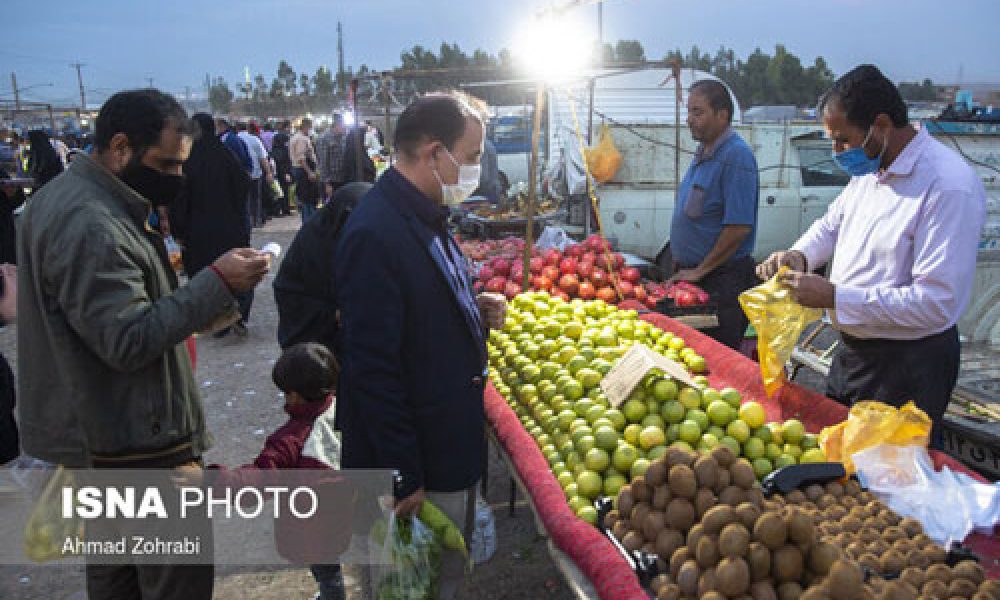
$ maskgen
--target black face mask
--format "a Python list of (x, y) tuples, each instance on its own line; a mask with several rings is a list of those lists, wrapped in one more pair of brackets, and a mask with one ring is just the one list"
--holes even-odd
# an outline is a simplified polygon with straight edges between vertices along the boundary
[(155, 207), (159, 207), (167, 205), (177, 198), (181, 191), (184, 181), (184, 176), (163, 173), (138, 161), (131, 161), (122, 171), (119, 176), (122, 181), (146, 199)]

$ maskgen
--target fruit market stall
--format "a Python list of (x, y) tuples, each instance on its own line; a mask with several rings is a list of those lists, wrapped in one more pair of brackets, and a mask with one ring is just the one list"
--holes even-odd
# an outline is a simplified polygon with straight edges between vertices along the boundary
[[(484, 399), (493, 439), (549, 541), (556, 564), (579, 597), (648, 598), (648, 586), (665, 588), (670, 577), (641, 582), (611, 539), (594, 526), (599, 517), (591, 501), (598, 496), (618, 498), (622, 489), (640, 489), (651, 465), (662, 465), (672, 452), (711, 452), (713, 490), (699, 488), (706, 476), (701, 459), (690, 461), (698, 479), (690, 500), (678, 503), (675, 513), (658, 511), (659, 519), (680, 519), (689, 530), (695, 518), (694, 505), (700, 519), (713, 504), (765, 502), (754, 483), (778, 466), (824, 461), (814, 433), (847, 417), (846, 408), (818, 394), (790, 383), (768, 399), (764, 393), (757, 364), (674, 320), (652, 312), (641, 317), (598, 301), (568, 303), (541, 293), (520, 294), (511, 304), (513, 318), (503, 332), (491, 335), (491, 382)], [(644, 379), (639, 391), (616, 408), (608, 408), (598, 384), (627, 344), (634, 339), (684, 364), (698, 377), (701, 391), (660, 376)], [(795, 566), (814, 541), (818, 554), (831, 553), (829, 540), (817, 533), (797, 551), (782, 550), (781, 567), (798, 579), (787, 586), (804, 586), (823, 575), (833, 577), (829, 563), (812, 572)], [(654, 521), (617, 526), (616, 539), (629, 549), (657, 550), (657, 532), (671, 528)], [(966, 544), (982, 557), (986, 574), (997, 577), (1000, 548), (995, 538), (973, 534)], [(736, 560), (703, 558), (714, 577), (724, 573), (729, 589), (741, 589), (742, 567), (750, 556)], [(838, 511), (852, 509), (862, 491), (845, 494), (841, 486), (838, 498), (851, 496)], [(838, 565), (837, 576), (854, 577), (858, 561), (846, 561), (849, 566)], [(935, 452), (935, 464), (963, 470), (956, 462)], [(961, 573), (975, 580), (983, 570), (963, 563)], [(832, 526), (819, 521), (814, 527), (825, 535)], [(645, 501), (664, 503), (671, 491)], [(780, 502), (792, 504), (799, 500), (793, 492)], [(660, 573), (671, 570), (661, 553)], [(666, 485), (666, 479), (649, 472), (650, 479)], [(616, 515), (603, 525), (628, 521)], [(897, 520), (893, 523), (916, 530), (914, 524)], [(681, 535), (677, 530), (663, 538)]]

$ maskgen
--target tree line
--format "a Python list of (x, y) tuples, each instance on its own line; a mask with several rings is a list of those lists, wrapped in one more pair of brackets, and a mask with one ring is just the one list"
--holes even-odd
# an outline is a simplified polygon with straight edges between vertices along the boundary
[[(516, 81), (521, 77), (509, 49), (502, 49), (495, 55), (479, 48), (468, 54), (455, 43), (443, 42), (436, 50), (418, 44), (402, 52), (391, 81), (385, 83), (366, 65), (337, 74), (323, 65), (314, 72), (298, 72), (285, 60), (280, 61), (270, 83), (262, 72), (232, 89), (221, 76), (206, 81), (211, 109), (218, 113), (238, 112), (263, 117), (311, 112), (322, 114), (345, 102), (350, 81), (359, 78), (358, 104), (372, 109), (383, 106), (387, 91), (394, 106), (406, 105), (414, 95), (437, 89), (462, 87), (494, 106), (531, 103), (532, 89), (523, 84), (496, 85), (500, 82)], [(771, 54), (758, 48), (744, 59), (729, 48), (721, 47), (714, 53), (704, 52), (696, 45), (686, 52), (678, 48), (667, 53), (662, 60), (667, 62), (678, 61), (685, 68), (693, 68), (710, 72), (730, 85), (741, 106), (776, 105), (815, 106), (821, 94), (833, 84), (835, 76), (823, 56), (816, 56), (809, 65), (781, 44), (777, 44)], [(647, 62), (645, 50), (639, 40), (618, 40), (614, 44), (604, 43), (596, 53), (602, 65), (609, 66)], [(937, 86), (926, 79), (919, 83), (901, 83), (899, 87), (905, 99), (915, 101), (937, 100)]]

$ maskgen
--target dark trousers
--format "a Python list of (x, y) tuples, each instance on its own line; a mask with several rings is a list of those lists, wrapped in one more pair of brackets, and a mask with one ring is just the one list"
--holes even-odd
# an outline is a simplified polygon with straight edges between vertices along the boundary
[(318, 584), (319, 592), (318, 600), (344, 600), (346, 596), (341, 566), (336, 564), (331, 565), (311, 565), (310, 570)]
[(254, 290), (252, 289), (246, 291), (237, 293), (236, 298), (241, 316), (241, 320), (245, 323), (247, 322), (252, 306), (254, 298)]
[(17, 425), (14, 415), (16, 400), (16, 385), (14, 375), (5, 357), (0, 353), (0, 465), (7, 463), (19, 455), (19, 437)]
[(732, 260), (716, 269), (696, 284), (705, 290), (718, 305), (718, 327), (703, 329), (703, 333), (725, 345), (738, 350), (744, 337), (749, 322), (738, 301), (739, 294), (759, 283), (754, 272), (754, 263), (752, 257), (748, 256)]
[(282, 197), (276, 201), (275, 211), (277, 215), (291, 215), (290, 200), (290, 184), (285, 179), (284, 174), (279, 174), (279, 182), (282, 192)]
[(957, 381), (960, 364), (960, 344), (957, 327), (953, 326), (946, 331), (918, 340), (857, 339), (842, 333), (840, 337), (842, 341), (835, 353), (827, 381), (826, 395), (848, 406), (863, 400), (875, 400), (898, 407), (911, 400), (929, 416), (934, 424), (931, 442), (932, 447), (940, 447), (942, 439), (941, 423)]
[(90, 600), (211, 600), (214, 582), (214, 565), (139, 565), (105, 566), (87, 565), (86, 570), (87, 595)]
[(252, 179), (250, 183), (248, 197), (248, 220), (251, 227), (258, 227), (263, 225), (263, 217), (261, 195), (261, 178), (256, 179)]

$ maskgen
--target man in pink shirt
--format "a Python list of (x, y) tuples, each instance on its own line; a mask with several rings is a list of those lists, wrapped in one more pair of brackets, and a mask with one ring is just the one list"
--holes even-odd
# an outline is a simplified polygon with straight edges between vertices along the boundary
[[(853, 178), (828, 209), (788, 251), (774, 253), (758, 267), (758, 276), (768, 278), (784, 265), (792, 270), (783, 279), (803, 305), (826, 309), (841, 338), (827, 381), (827, 395), (846, 404), (872, 399), (899, 406), (911, 399), (935, 421), (932, 443), (939, 446), (941, 421), (958, 378), (960, 348), (956, 323), (968, 303), (976, 265), (978, 244), (986, 212), (985, 188), (974, 170), (957, 153), (908, 122), (907, 109), (896, 87), (875, 66), (861, 65), (839, 79), (820, 101), (819, 111), (833, 145), (834, 159)], [(829, 263), (829, 279), (809, 273)]]

